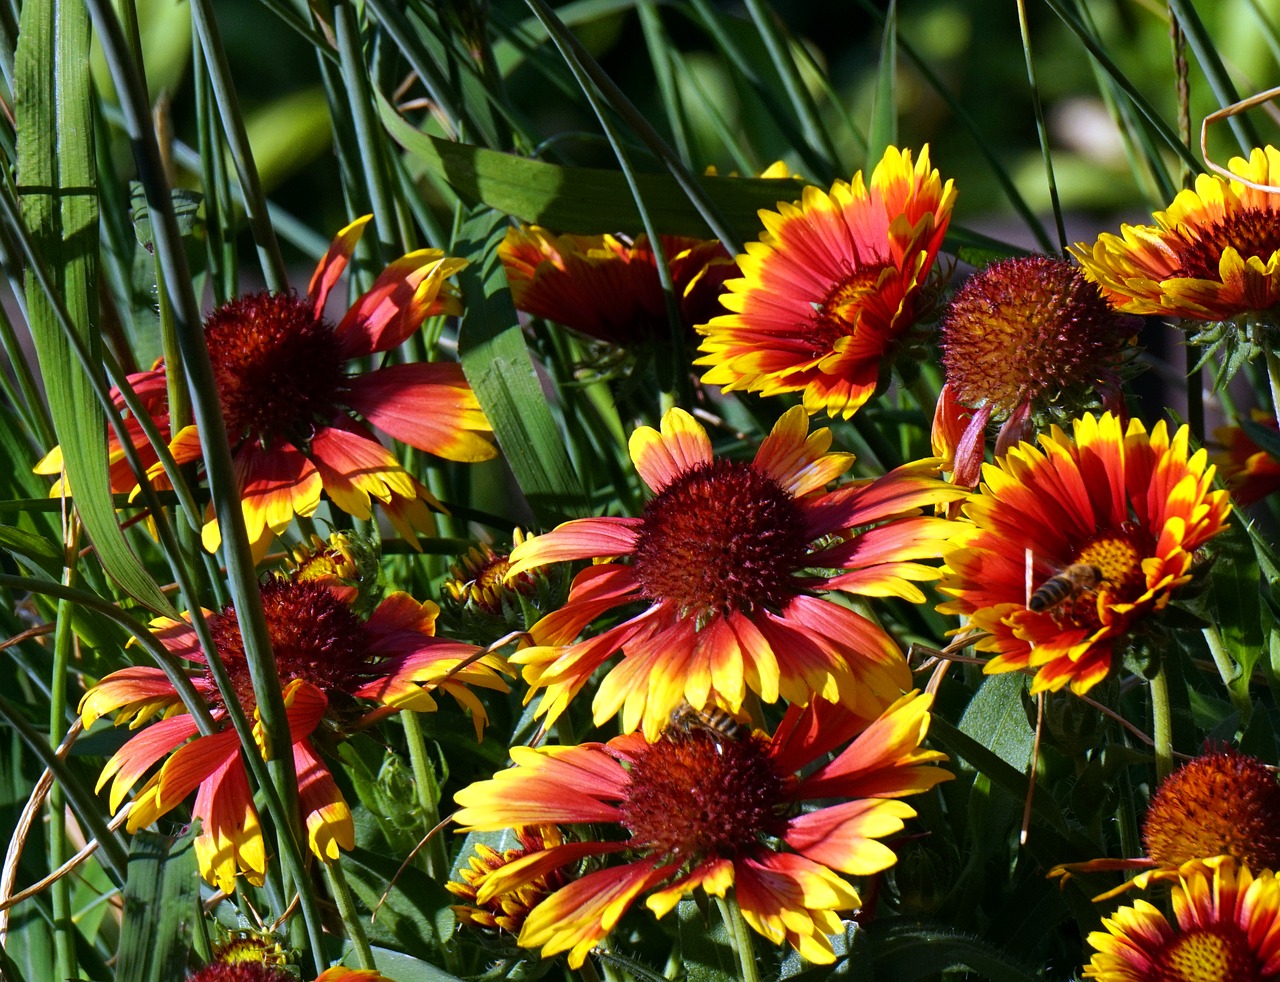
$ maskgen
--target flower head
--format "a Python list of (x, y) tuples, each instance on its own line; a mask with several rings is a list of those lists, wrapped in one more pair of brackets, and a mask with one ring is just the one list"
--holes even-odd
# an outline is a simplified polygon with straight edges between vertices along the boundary
[[(653, 248), (644, 234), (631, 241), (610, 235), (555, 235), (537, 226), (509, 230), (498, 250), (517, 309), (559, 323), (591, 338), (625, 347), (670, 342), (671, 330)], [(682, 324), (691, 337), (694, 324), (703, 322), (719, 311), (718, 296), (725, 280), (738, 272), (732, 259), (719, 241), (664, 235), (659, 237), (676, 294)]]
[(1141, 900), (1103, 920), (1104, 931), (1092, 932), (1087, 940), (1095, 952), (1082, 977), (1103, 982), (1259, 982), (1280, 978), (1280, 885), (1270, 870), (1253, 875), (1247, 867), (1228, 862), (1212, 870), (1199, 869), (1181, 877), (1171, 893), (1176, 927), (1154, 905)]
[(1055, 691), (1067, 685), (1080, 695), (1105, 678), (1134, 628), (1167, 605), (1174, 591), (1191, 579), (1194, 552), (1225, 528), (1230, 509), (1227, 492), (1211, 490), (1213, 472), (1204, 450), (1189, 454), (1187, 427), (1180, 428), (1171, 440), (1163, 421), (1149, 434), (1137, 419), (1124, 428), (1115, 416), (1076, 420), (1071, 437), (1056, 426), (1040, 439), (1040, 449), (1024, 442), (983, 469), (984, 486), (963, 508), (974, 528), (961, 532), (945, 558), (946, 568), (938, 590), (951, 598), (939, 610), (968, 617), (973, 628), (986, 634), (975, 647), (995, 655), (984, 667), (988, 673), (1037, 669), (1031, 692)]
[(452, 881), (445, 884), (446, 889), (467, 902), (451, 907), (460, 924), (518, 935), (529, 913), (545, 899), (572, 880), (571, 873), (562, 868), (547, 870), (507, 891), (492, 895), (482, 904), (478, 898), (486, 879), (504, 867), (526, 856), (556, 849), (564, 845), (564, 837), (554, 825), (516, 828), (514, 833), (521, 846), (499, 853), (482, 843), (477, 844), (466, 868), (458, 869), (462, 882)]
[[(558, 889), (529, 912), (517, 941), (524, 947), (541, 948), (545, 958), (568, 950), (570, 967), (577, 967), (642, 894), (649, 909), (662, 917), (695, 888), (719, 897), (732, 887), (748, 925), (778, 945), (786, 941), (812, 962), (830, 963), (834, 958), (828, 935), (841, 931), (839, 912), (860, 907), (858, 893), (838, 874), (869, 875), (892, 866), (895, 854), (878, 840), (899, 831), (915, 811), (898, 798), (925, 791), (952, 775), (936, 765), (945, 755), (920, 748), (927, 730), (929, 697), (913, 693), (897, 700), (871, 723), (821, 700), (803, 710), (793, 705), (771, 739), (760, 733), (730, 738), (705, 730), (680, 731), (647, 743), (638, 732), (599, 744), (512, 749), (515, 766), (458, 793), (456, 820), (468, 830), (497, 830), (533, 823), (552, 823), (575, 830), (577, 837), (528, 854), (486, 875), (478, 892), (480, 902), (514, 890), (549, 871), (590, 858), (603, 865)], [(851, 745), (812, 772), (809, 766), (856, 735)]]
[(931, 168), (926, 146), (913, 166), (911, 153), (890, 147), (872, 174), (869, 189), (858, 172), (850, 184), (838, 180), (827, 193), (807, 186), (797, 204), (779, 203), (777, 212), (760, 211), (766, 232), (737, 259), (743, 278), (728, 281), (720, 303), (730, 311), (697, 328), (704, 337), (696, 364), (709, 366), (703, 381), (726, 389), (774, 394), (801, 391), (807, 412), (849, 417), (869, 399), (919, 312), (921, 293), (945, 236), (955, 195), (953, 185)]
[[(1141, 322), (1136, 318), (1116, 313), (1078, 269), (1064, 261), (1039, 255), (1000, 260), (974, 274), (949, 304), (940, 326), (946, 384), (956, 404), (974, 410), (971, 425), (985, 427), (988, 420), (1004, 421), (996, 453), (1031, 435), (1034, 425), (1069, 419), (1087, 407), (1095, 390), (1101, 392), (1108, 408), (1119, 408), (1119, 365)], [(982, 441), (974, 441), (980, 456)]]
[[(1134, 314), (1166, 316), (1201, 321), (1223, 321), (1268, 311), (1280, 301), (1280, 195), (1214, 175), (1199, 175), (1193, 189), (1180, 191), (1167, 211), (1154, 214), (1155, 225), (1122, 226), (1120, 236), (1104, 232), (1092, 248), (1080, 242), (1069, 250), (1117, 309)], [(1280, 152), (1274, 148), (1253, 149), (1248, 160), (1233, 158), (1229, 164), (1230, 173), (1256, 184), (1273, 184), (1280, 179)]]
[[(302, 814), (311, 851), (328, 862), (355, 844), (351, 812), (316, 747), (317, 729), (326, 719), (339, 733), (397, 709), (436, 710), (435, 693), (445, 692), (472, 712), (478, 738), (486, 713), (470, 686), (506, 691), (503, 660), (471, 646), (434, 637), (435, 607), (400, 593), (389, 595), (365, 621), (354, 612), (355, 589), (277, 577), (262, 584), (262, 603), (285, 702)], [(195, 666), (189, 672), (192, 685), (208, 706), (217, 731), (200, 736), (197, 721), (186, 711), (172, 682), (158, 667), (134, 666), (110, 674), (85, 694), (78, 709), (86, 727), (110, 712), (133, 729), (160, 717), (134, 736), (109, 760), (99, 779), (98, 789), (110, 782), (109, 808), (116, 810), (130, 788), (162, 758), (168, 758), (135, 796), (126, 827), (131, 831), (149, 825), (196, 791), (192, 814), (203, 823), (195, 842), (198, 865), (206, 879), (231, 893), (238, 871), (256, 886), (262, 884), (266, 860), (260, 826), (235, 731), (228, 726), (226, 708), (190, 624), (162, 618), (153, 625), (163, 646)], [(207, 614), (209, 628), (237, 700), (257, 719), (257, 703), (234, 610)], [(265, 753), (267, 738), (259, 723), (254, 728), (260, 751)], [(365, 701), (380, 704), (371, 711), (362, 708)]]
[[(917, 510), (964, 494), (935, 479), (935, 461), (913, 463), (879, 479), (824, 493), (823, 488), (853, 463), (849, 454), (827, 453), (832, 434), (824, 428), (809, 435), (807, 417), (799, 406), (782, 416), (751, 462), (716, 457), (705, 429), (681, 409), (664, 414), (660, 431), (642, 426), (630, 438), (631, 459), (654, 494), (641, 517), (573, 520), (513, 551), (510, 575), (559, 560), (602, 559), (576, 576), (566, 604), (529, 628), (535, 645), (514, 654), (533, 690), (546, 689), (538, 712), (553, 720), (604, 661), (621, 649), (625, 657), (600, 683), (593, 704), (597, 724), (620, 712), (625, 732), (642, 725), (653, 740), (682, 701), (698, 708), (712, 704), (737, 714), (748, 689), (767, 701), (807, 702), (815, 694), (869, 716), (911, 684), (899, 647), (880, 627), (846, 607), (817, 596), (822, 589), (924, 601), (913, 581), (935, 579), (938, 571), (916, 561), (937, 556), (950, 525)], [(574, 642), (586, 626), (610, 610), (638, 602), (644, 609), (594, 637)]]
[(1232, 493), (1233, 499), (1242, 507), (1255, 503), (1280, 489), (1280, 458), (1254, 440), (1250, 430), (1260, 438), (1270, 436), (1269, 446), (1273, 448), (1280, 439), (1277, 435), (1277, 422), (1274, 415), (1254, 410), (1249, 424), (1218, 428), (1213, 435), (1224, 449), (1213, 457), (1222, 478)]
[[(294, 517), (314, 514), (323, 490), (337, 508), (359, 518), (369, 518), (376, 500), (399, 533), (416, 545), (415, 531), (434, 528), (428, 507), (435, 500), (378, 440), (371, 426), (415, 448), (455, 461), (478, 461), (495, 457), (488, 423), (458, 364), (446, 362), (394, 364), (368, 371), (350, 371), (348, 362), (399, 347), (432, 314), (458, 311), (457, 299), (447, 279), (467, 264), (434, 250), (419, 250), (394, 261), (334, 326), (323, 316), (327, 301), (369, 220), (366, 216), (341, 231), (315, 271), (306, 295), (258, 293), (236, 298), (209, 314), (204, 331), (233, 457), (247, 531), (256, 559)], [(199, 434), (193, 425), (175, 433), (170, 447), (178, 464), (201, 460)], [(209, 520), (203, 531), (204, 546), (212, 551), (222, 541), (216, 520)], [(162, 476), (157, 464), (148, 472), (154, 481)]]

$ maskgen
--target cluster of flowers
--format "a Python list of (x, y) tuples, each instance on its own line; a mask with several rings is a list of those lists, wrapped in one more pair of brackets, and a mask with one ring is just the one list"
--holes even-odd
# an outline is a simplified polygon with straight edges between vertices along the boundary
[[(1191, 451), (1188, 432), (1126, 418), (1119, 388), (1143, 313), (1258, 325), (1257, 311), (1280, 299), (1277, 248), (1232, 234), (1276, 197), (1208, 176), (1149, 227), (1073, 250), (1080, 267), (1049, 257), (1010, 258), (979, 271), (945, 307), (938, 259), (956, 194), (927, 156), (890, 148), (874, 172), (761, 213), (766, 232), (734, 260), (718, 244), (663, 237), (680, 318), (707, 387), (798, 397), (747, 461), (717, 455), (702, 423), (678, 407), (630, 435), (630, 458), (652, 494), (640, 516), (580, 519), (464, 561), (477, 587), (462, 592), (495, 610), (538, 569), (586, 560), (562, 604), (530, 625), (512, 657), (435, 634), (439, 607), (398, 592), (383, 598), (355, 539), (318, 540), (260, 585), (287, 712), (301, 811), (312, 853), (329, 863), (355, 844), (350, 810), (324, 761), (324, 742), (403, 709), (431, 711), (441, 690), (470, 712), (479, 738), (487, 716), (475, 688), (506, 692), (514, 663), (547, 726), (588, 686), (596, 725), (617, 719), (621, 735), (602, 743), (511, 748), (512, 766), (457, 793), (462, 830), (517, 830), (521, 849), (479, 852), (455, 889), (462, 921), (512, 932), (522, 945), (581, 964), (639, 898), (660, 917), (692, 890), (734, 899), (752, 929), (816, 962), (832, 962), (840, 915), (862, 903), (843, 875), (874, 875), (896, 861), (884, 840), (916, 814), (902, 799), (947, 780), (943, 754), (925, 748), (931, 697), (916, 690), (902, 648), (867, 608), (881, 597), (925, 604), (921, 583), (933, 581), (991, 672), (1034, 672), (1032, 691), (1088, 691), (1114, 671), (1128, 645), (1192, 578), (1200, 549), (1225, 527), (1231, 507), (1204, 450)], [(324, 309), (367, 220), (341, 231), (302, 296), (257, 294), (217, 309), (205, 326), (255, 558), (296, 518), (315, 514), (322, 490), (337, 509), (367, 520), (374, 501), (406, 539), (431, 530), (434, 500), (370, 429), (453, 461), (480, 461), (497, 455), (481, 406), (455, 363), (411, 362), (352, 372), (347, 363), (398, 348), (429, 316), (459, 309), (450, 277), (466, 263), (427, 249), (396, 260), (333, 326)], [(205, 651), (190, 620), (157, 622), (157, 638), (187, 665), (204, 721), (160, 668), (126, 667), (93, 686), (79, 707), (86, 727), (107, 714), (141, 729), (111, 759), (102, 775), (114, 811), (137, 782), (127, 827), (145, 827), (194, 793), (200, 870), (223, 890), (263, 881), (268, 857), (226, 699), (256, 716), (255, 695), (234, 610), (203, 613), (215, 651)], [(613, 345), (669, 344), (672, 336), (649, 242), (555, 235), (536, 228), (513, 230), (500, 250), (517, 306)], [(854, 462), (809, 415), (849, 418), (933, 337), (923, 325), (938, 312), (946, 383), (934, 417), (934, 456), (868, 479), (838, 483)], [(129, 379), (179, 464), (199, 460), (199, 433), (169, 418), (163, 365)], [(1272, 880), (1219, 862), (1211, 875), (1244, 899)], [(1155, 914), (1141, 907), (1108, 923), (1113, 935), (1152, 934)], [(1271, 149), (1232, 165), (1256, 183), (1280, 168)], [(166, 473), (135, 419), (127, 424), (154, 482)], [(1205, 887), (1184, 871), (1179, 913), (1202, 910)], [(113, 443), (113, 487), (128, 492), (139, 482)], [(1129, 948), (1095, 940), (1101, 959), (1129, 959)], [(988, 427), (1000, 422), (993, 463), (984, 463)], [(1094, 978), (1132, 977), (1095, 958)], [(778, 703), (780, 720), (769, 733), (762, 708)], [(212, 519), (203, 532), (208, 549), (221, 541)], [(56, 449), (39, 469), (61, 470)], [(230, 681), (219, 688), (211, 654)]]

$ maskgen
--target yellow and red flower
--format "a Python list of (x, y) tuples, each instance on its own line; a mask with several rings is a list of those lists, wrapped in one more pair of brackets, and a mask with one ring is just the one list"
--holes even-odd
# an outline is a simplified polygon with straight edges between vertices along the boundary
[[(995, 654), (984, 666), (988, 673), (1036, 669), (1031, 692), (1056, 691), (1067, 685), (1080, 695), (1105, 678), (1133, 628), (1166, 606), (1174, 590), (1190, 581), (1194, 552), (1225, 528), (1231, 508), (1227, 492), (1210, 490), (1214, 472), (1203, 449), (1189, 455), (1187, 426), (1171, 438), (1163, 421), (1149, 434), (1137, 419), (1124, 426), (1114, 415), (1076, 420), (1071, 437), (1056, 426), (1040, 438), (1040, 448), (1024, 442), (983, 468), (984, 486), (963, 508), (974, 527), (961, 533), (945, 558), (946, 568), (938, 590), (950, 597), (938, 610), (967, 617), (971, 628), (985, 634), (974, 647)], [(1037, 587), (1048, 584), (1057, 602), (1035, 603)], [(1089, 570), (1088, 582), (1070, 581), (1077, 570)]]
[(1087, 941), (1095, 951), (1082, 977), (1103, 982), (1264, 982), (1280, 978), (1280, 885), (1270, 870), (1253, 875), (1247, 867), (1228, 862), (1211, 871), (1200, 869), (1180, 877), (1171, 894), (1176, 927), (1152, 904), (1141, 900), (1103, 920), (1104, 931), (1091, 932)]
[(451, 907), (460, 924), (492, 931), (501, 931), (518, 936), (529, 913), (551, 894), (567, 884), (573, 876), (563, 868), (547, 870), (507, 891), (489, 895), (483, 904), (477, 898), (485, 880), (503, 867), (529, 855), (559, 848), (564, 844), (563, 836), (554, 824), (517, 828), (512, 831), (521, 846), (499, 853), (483, 843), (477, 844), (467, 866), (457, 870), (462, 882), (452, 881), (445, 884), (447, 890), (467, 902)]
[(801, 391), (807, 412), (849, 417), (869, 399), (890, 367), (895, 352), (920, 313), (922, 290), (932, 270), (948, 226), (955, 194), (951, 180), (944, 184), (925, 147), (913, 167), (911, 152), (889, 147), (872, 174), (869, 189), (859, 171), (850, 183), (837, 181), (828, 192), (806, 186), (799, 203), (779, 203), (777, 212), (760, 211), (766, 232), (736, 259), (743, 278), (728, 281), (720, 302), (729, 312), (697, 328), (704, 336), (697, 365), (709, 366), (702, 381), (735, 390), (774, 394)]
[[(517, 309), (560, 324), (589, 337), (623, 347), (669, 342), (672, 334), (653, 248), (643, 233), (631, 242), (612, 235), (556, 235), (536, 225), (508, 231), (498, 250)], [(719, 311), (718, 297), (725, 280), (738, 272), (732, 258), (719, 241), (662, 234), (660, 241), (676, 294), (681, 320), (691, 339), (693, 326), (707, 320)]]
[[(682, 409), (667, 411), (658, 430), (643, 426), (630, 437), (631, 455), (640, 476), (655, 493), (640, 518), (606, 517), (571, 521), (514, 549), (509, 575), (561, 560), (602, 559), (576, 576), (566, 604), (529, 628), (533, 645), (514, 654), (533, 693), (545, 689), (537, 712), (553, 721), (605, 660), (621, 649), (625, 657), (601, 681), (592, 704), (597, 725), (620, 712), (625, 733), (641, 725), (652, 740), (683, 701), (698, 708), (713, 703), (736, 715), (747, 692), (804, 705), (814, 695), (869, 717), (911, 684), (900, 648), (878, 624), (817, 594), (830, 591), (924, 602), (913, 581), (936, 579), (937, 570), (916, 560), (938, 557), (951, 524), (918, 512), (923, 507), (964, 497), (964, 493), (936, 479), (936, 460), (912, 463), (876, 480), (825, 493), (823, 489), (852, 464), (851, 454), (827, 453), (832, 437), (826, 428), (808, 434), (808, 418), (798, 405), (783, 415), (750, 463), (715, 456), (706, 430)], [(583, 629), (609, 611), (638, 602), (645, 608), (596, 636), (574, 642)]]
[[(858, 892), (838, 874), (870, 875), (890, 867), (897, 857), (880, 839), (898, 832), (916, 812), (899, 798), (926, 791), (952, 775), (937, 765), (946, 755), (921, 748), (929, 722), (930, 697), (912, 693), (897, 700), (871, 722), (818, 699), (807, 708), (791, 707), (771, 739), (760, 733), (730, 737), (702, 729), (672, 731), (650, 744), (637, 732), (601, 743), (511, 750), (515, 766), (459, 792), (456, 819), (466, 830), (495, 831), (522, 825), (555, 823), (576, 833), (493, 870), (479, 882), (479, 902), (510, 893), (550, 871), (589, 860), (604, 866), (577, 877), (537, 905), (525, 919), (517, 942), (548, 957), (565, 951), (575, 969), (639, 897), (660, 917), (696, 888), (721, 898), (732, 887), (747, 924), (776, 944), (788, 942), (813, 963), (834, 961), (830, 935), (842, 930), (838, 913), (860, 907)], [(852, 738), (854, 742), (827, 763), (809, 767)]]
[[(1231, 491), (1234, 500), (1241, 506), (1248, 506), (1280, 490), (1280, 460), (1267, 450), (1257, 444), (1241, 426), (1229, 426), (1215, 430), (1214, 436), (1224, 449), (1212, 457), (1223, 480)], [(1276, 417), (1255, 409), (1251, 414), (1252, 422), (1257, 426), (1264, 427), (1274, 432), (1278, 427)]]
[[(1103, 232), (1092, 247), (1080, 242), (1069, 250), (1117, 308), (1128, 313), (1173, 317), (1203, 321), (1221, 321), (1273, 309), (1280, 300), (1280, 195), (1215, 175), (1199, 175), (1193, 189), (1180, 191), (1167, 211), (1154, 213), (1155, 225), (1121, 225), (1121, 236)], [(1256, 184), (1273, 185), (1280, 181), (1280, 151), (1270, 146), (1253, 149), (1248, 160), (1233, 158), (1227, 166), (1231, 173)]]
[[(404, 593), (392, 594), (364, 621), (353, 612), (356, 589), (280, 577), (265, 582), (261, 588), (268, 630), (285, 699), (298, 786), (299, 805), (311, 851), (327, 862), (355, 844), (351, 812), (315, 745), (316, 729), (326, 718), (342, 729), (365, 724), (395, 710), (435, 711), (435, 693), (446, 692), (472, 713), (478, 739), (487, 716), (471, 686), (506, 691), (503, 660), (475, 647), (434, 636), (435, 604), (420, 604)], [(263, 882), (266, 858), (260, 824), (241, 754), (241, 747), (190, 623), (163, 618), (154, 624), (157, 637), (170, 652), (188, 661), (191, 684), (209, 706), (218, 731), (199, 736), (196, 720), (185, 710), (173, 684), (159, 667), (133, 666), (110, 674), (85, 694), (78, 709), (86, 727), (110, 712), (133, 729), (160, 717), (132, 738), (108, 761), (97, 787), (110, 783), (109, 807), (115, 812), (131, 787), (162, 758), (168, 758), (135, 796), (126, 826), (131, 831), (147, 826), (197, 792), (191, 814), (203, 823), (194, 844), (199, 867), (206, 879), (231, 893), (238, 871), (257, 886)], [(208, 616), (210, 632), (241, 705), (257, 717), (257, 707), (236, 615), (231, 608)], [(267, 739), (259, 721), (254, 728), (260, 751), (265, 754)], [(365, 700), (380, 704), (367, 712), (361, 705)]]

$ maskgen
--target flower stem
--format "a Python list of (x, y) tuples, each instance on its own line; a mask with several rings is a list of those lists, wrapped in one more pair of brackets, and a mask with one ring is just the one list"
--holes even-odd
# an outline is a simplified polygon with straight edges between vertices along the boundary
[(735, 895), (731, 894), (723, 898), (717, 897), (716, 902), (722, 917), (729, 929), (735, 951), (738, 956), (740, 967), (740, 978), (745, 982), (760, 982), (750, 931), (743, 917)]
[[(424, 827), (430, 832), (434, 830), (439, 821), (439, 809), (440, 791), (433, 764), (429, 756), (420, 720), (415, 712), (407, 710), (400, 714), (404, 726), (411, 767), (423, 816)], [(447, 877), (450, 869), (445, 847), (445, 836), (432, 834), (429, 839), (425, 851), (428, 875), (442, 882)]]
[(1252, 710), (1252, 704), (1248, 696), (1248, 684), (1246, 679), (1243, 688), (1237, 686), (1241, 672), (1239, 667), (1231, 658), (1224, 648), (1220, 632), (1216, 626), (1210, 625), (1202, 629), (1202, 633), (1227, 692), (1232, 703), (1241, 714), (1241, 726), (1246, 725)]
[(1154, 748), (1158, 781), (1162, 781), (1172, 773), (1173, 767), (1172, 738), (1172, 721), (1170, 705), (1168, 678), (1163, 661), (1150, 684), (1154, 734)]
[(324, 863), (326, 873), (331, 892), (349, 939), (356, 954), (361, 969), (372, 970), (376, 968), (371, 949), (352, 894), (339, 860), (332, 862)]

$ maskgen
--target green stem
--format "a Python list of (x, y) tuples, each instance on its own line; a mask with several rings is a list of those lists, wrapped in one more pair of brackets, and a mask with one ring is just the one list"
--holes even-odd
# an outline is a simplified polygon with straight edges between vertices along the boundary
[[(423, 818), (424, 827), (431, 833), (439, 822), (440, 787), (428, 751), (420, 720), (415, 712), (407, 710), (401, 713), (411, 765)], [(428, 875), (441, 882), (448, 876), (450, 868), (443, 835), (435, 834), (430, 837), (424, 851)]]
[(1242, 669), (1231, 659), (1222, 642), (1221, 634), (1216, 626), (1209, 625), (1202, 629), (1203, 636), (1232, 703), (1241, 714), (1241, 727), (1247, 723), (1252, 711), (1252, 704), (1248, 694), (1247, 678), (1242, 688), (1238, 684)]
[[(53, 748), (59, 745), (67, 731), (66, 719), (67, 677), (74, 639), (72, 602), (64, 598), (58, 601), (49, 712), (49, 743)], [(78, 968), (75, 953), (75, 928), (72, 920), (71, 883), (67, 877), (59, 877), (50, 887), (57, 969), (59, 978), (77, 978)], [(66, 798), (62, 785), (55, 781), (50, 788), (47, 800), (49, 815), (49, 847), (50, 869), (58, 869), (69, 857), (65, 820)], [(79, 536), (72, 530), (66, 545), (65, 564), (62, 582), (67, 587), (74, 588)]]
[(740, 907), (733, 893), (723, 898), (717, 897), (716, 902), (722, 917), (730, 932), (733, 946), (738, 957), (742, 982), (759, 982), (759, 975), (750, 930), (742, 916)]
[(1049, 137), (1045, 121), (1030, 44), (1030, 39), (1025, 0), (1018, 0), (1017, 7), (1019, 24), (1024, 52), (1026, 69), (1036, 121), (1037, 132), (1040, 141), (1048, 191), (1058, 236), (1059, 253), (1065, 253), (1067, 242), (1064, 222), (1057, 188), (1049, 142)]
[(1172, 720), (1168, 679), (1163, 661), (1150, 684), (1154, 735), (1154, 748), (1158, 781), (1162, 781), (1172, 773), (1173, 768), (1172, 731)]
[(1272, 398), (1273, 408), (1278, 423), (1280, 423), (1280, 358), (1268, 347), (1265, 356), (1265, 360)]
[(339, 860), (324, 865), (331, 892), (348, 937), (356, 954), (361, 969), (370, 970), (376, 969), (371, 948), (356, 903), (346, 879)]
[(601, 982), (600, 976), (590, 958), (584, 960), (582, 967), (579, 969), (579, 973), (584, 982)]

